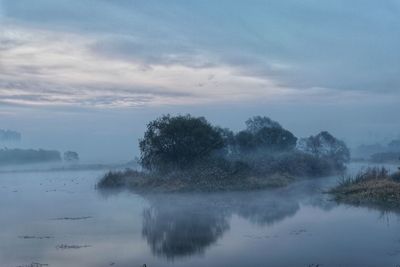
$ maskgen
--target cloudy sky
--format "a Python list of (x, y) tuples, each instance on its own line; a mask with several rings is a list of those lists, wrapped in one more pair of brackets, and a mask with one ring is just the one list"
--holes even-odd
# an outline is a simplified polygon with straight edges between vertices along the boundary
[(266, 0), (262, 1), (202, 0), (160, 1), (96, 0), (0, 0), (0, 128), (10, 128), (22, 131), (27, 144), (38, 147), (77, 150), (83, 153), (97, 149), (95, 155), (106, 154), (120, 160), (134, 156), (137, 152), (136, 143), (148, 121), (163, 113), (188, 113), (207, 116), (213, 123), (239, 130), (247, 117), (257, 114), (271, 116), (299, 136), (305, 136), (326, 129), (352, 144), (377, 140), (382, 141), (398, 136), (400, 131), (400, 0), (338, 0), (332, 1), (310, 0)]

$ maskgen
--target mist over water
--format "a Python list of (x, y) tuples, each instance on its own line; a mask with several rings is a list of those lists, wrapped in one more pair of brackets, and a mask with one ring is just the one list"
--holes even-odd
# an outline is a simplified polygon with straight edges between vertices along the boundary
[[(329, 267), (400, 267), (399, 210), (338, 204), (327, 190), (337, 185), (341, 175), (319, 178), (311, 178), (341, 172), (347, 167), (347, 174), (355, 174), (364, 166), (383, 165), (396, 172), (400, 153), (400, 34), (400, 1), (340, 0), (197, 1), (161, 0), (132, 1), (120, 0), (0, 0), (0, 267), (78, 266), (91, 267), (177, 266), (188, 267), (218, 266)], [(285, 187), (245, 192), (155, 194), (152, 188), (156, 184), (169, 189), (216, 190), (260, 188), (280, 185)], [(164, 124), (178, 131), (167, 131), (162, 142), (149, 129), (148, 124), (168, 113), (182, 124)], [(116, 186), (136, 184), (154, 193), (102, 190), (99, 181)], [(256, 132), (247, 131), (245, 121), (258, 115), (276, 125), (263, 126)], [(383, 181), (398, 185), (396, 180), (382, 169)], [(198, 136), (206, 128), (217, 137), (210, 141), (210, 135)], [(192, 119), (202, 121), (203, 128), (192, 128)], [(139, 148), (139, 142), (147, 131), (149, 139)], [(187, 123), (178, 115), (187, 115)], [(186, 142), (176, 142), (176, 135)]]
[[(218, 126), (230, 128), (235, 131), (243, 129), (245, 120), (254, 115), (266, 115), (279, 122), (298, 137), (307, 137), (323, 130), (327, 130), (339, 138), (345, 141), (350, 148), (355, 148), (362, 144), (372, 144), (376, 143), (385, 144), (399, 137), (400, 132), (398, 116), (388, 119), (388, 115), (380, 108), (363, 108), (355, 106), (344, 107), (339, 102), (333, 106), (324, 106), (318, 103), (299, 105), (295, 103), (279, 104), (269, 103), (257, 107), (239, 104), (223, 105), (212, 105), (188, 107), (157, 107), (149, 109), (140, 108), (129, 110), (105, 110), (76, 112), (46, 111), (19, 112), (10, 117), (6, 116), (0, 119), (3, 128), (17, 130), (22, 133), (22, 139), (20, 143), (1, 144), (2, 147), (12, 147), (52, 149), (63, 151), (71, 150), (76, 151), (80, 154), (81, 160), (94, 163), (118, 163), (132, 160), (139, 155), (138, 140), (142, 137), (147, 123), (163, 114), (184, 114), (189, 113), (195, 116), (205, 116), (209, 121)], [(398, 114), (394, 106), (389, 114)], [(31, 117), (36, 112), (37, 116)]]
[[(6, 173), (0, 174), (1, 239), (0, 260), (4, 266), (24, 266), (33, 262), (58, 266), (82, 265), (87, 266), (141, 266), (144, 262), (149, 266), (241, 266), (245, 265), (302, 266), (317, 264), (324, 266), (394, 266), (398, 263), (400, 246), (398, 239), (399, 218), (397, 213), (337, 204), (331, 200), (330, 196), (321, 192), (337, 183), (338, 177), (332, 177), (300, 181), (285, 188), (251, 192), (172, 194), (135, 194), (127, 191), (117, 192), (96, 190), (95, 185), (104, 171), (66, 171), (62, 172)], [(362, 165), (350, 165), (350, 172), (356, 172)]]

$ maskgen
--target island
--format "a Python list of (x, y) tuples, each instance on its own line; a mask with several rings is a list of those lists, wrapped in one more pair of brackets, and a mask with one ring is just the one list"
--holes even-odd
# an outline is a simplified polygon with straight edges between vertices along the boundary
[(347, 163), (350, 159), (350, 153), (345, 143), (325, 131), (321, 132), (314, 136), (299, 139), (277, 122), (267, 117), (257, 116), (247, 119), (245, 129), (235, 133), (229, 129), (214, 126), (203, 117), (196, 117), (189, 115), (164, 115), (150, 122), (143, 138), (139, 140), (140, 156), (139, 162), (141, 170), (129, 169), (109, 172), (102, 177), (98, 184), (99, 189), (119, 189), (124, 188), (137, 191), (158, 191), (165, 192), (251, 190), (271, 187), (284, 186), (300, 178), (311, 178), (337, 174), (344, 171)]

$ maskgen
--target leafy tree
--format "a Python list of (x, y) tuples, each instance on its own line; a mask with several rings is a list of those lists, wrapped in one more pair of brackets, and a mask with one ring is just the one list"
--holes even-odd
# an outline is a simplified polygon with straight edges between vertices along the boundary
[(281, 129), (282, 127), (278, 122), (274, 121), (267, 117), (263, 116), (255, 116), (251, 118), (250, 118), (245, 122), (246, 124), (247, 129), (246, 130), (254, 134), (256, 133), (263, 128), (279, 128)]
[(236, 142), (235, 138), (235, 134), (229, 129), (228, 128), (214, 127), (214, 128), (220, 135), (223, 141), (223, 147), (220, 151), (219, 155), (222, 156), (228, 156), (234, 153), (235, 153), (235, 146)]
[(298, 144), (298, 150), (314, 155), (318, 157), (322, 157), (329, 158), (340, 164), (347, 163), (350, 159), (350, 152), (348, 148), (344, 142), (337, 139), (328, 132), (327, 131), (323, 131), (315, 136), (309, 136), (311, 137), (301, 139)]
[(290, 131), (282, 128), (270, 128), (264, 127), (258, 131), (255, 135), (256, 143), (262, 147), (266, 147), (273, 150), (290, 150), (296, 147), (297, 139)]
[(214, 152), (224, 147), (224, 141), (219, 131), (208, 123), (204, 117), (193, 117), (189, 115), (181, 115), (177, 116), (163, 115), (163, 116), (149, 123), (143, 139), (140, 140), (139, 144), (141, 153), (141, 157), (140, 161), (143, 167), (149, 170), (154, 170), (161, 171), (173, 169), (183, 169), (189, 167), (197, 161), (207, 158)]
[(248, 131), (244, 130), (245, 131), (241, 131), (235, 135), (235, 140), (238, 147), (241, 152), (246, 152), (254, 150), (257, 148), (257, 144), (256, 140), (255, 135)]
[(256, 116), (247, 120), (246, 123), (247, 129), (238, 133), (236, 136), (236, 143), (240, 151), (251, 151), (257, 149), (270, 150), (276, 151), (289, 150), (293, 149), (296, 145), (297, 139), (291, 132), (283, 128), (278, 122), (274, 121), (267, 117)]

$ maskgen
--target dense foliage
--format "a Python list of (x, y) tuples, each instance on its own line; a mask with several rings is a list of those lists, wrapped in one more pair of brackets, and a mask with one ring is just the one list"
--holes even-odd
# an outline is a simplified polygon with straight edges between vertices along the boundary
[(141, 154), (141, 164), (146, 168), (150, 170), (155, 170), (162, 171), (174, 169), (182, 169), (190, 167), (194, 163), (208, 157), (215, 151), (224, 147), (224, 141), (219, 131), (208, 123), (204, 117), (193, 117), (189, 115), (173, 117), (169, 115), (164, 115), (148, 124), (144, 137), (139, 143)]
[(274, 121), (267, 117), (257, 116), (253, 116), (255, 117), (250, 118), (245, 122), (246, 126), (246, 130), (254, 134), (258, 132), (260, 130), (264, 128), (282, 128), (282, 127), (278, 122)]
[(255, 131), (250, 131), (246, 130), (239, 132), (236, 136), (236, 143), (241, 153), (242, 152), (247, 152), (256, 150), (281, 151), (290, 150), (294, 149), (296, 145), (297, 139), (291, 132), (280, 127), (262, 127)]
[(303, 152), (308, 153), (315, 156), (319, 158), (326, 158), (330, 159), (334, 162), (339, 165), (346, 163), (350, 160), (350, 152), (348, 148), (344, 142), (333, 137), (329, 132), (323, 131), (316, 135), (301, 139), (298, 144), (298, 149)]
[(335, 169), (341, 169), (344, 163), (348, 161), (350, 156), (347, 146), (327, 132), (322, 132), (317, 135), (306, 138), (300, 140), (298, 148), (296, 148), (297, 138), (289, 131), (285, 129), (277, 122), (267, 117), (255, 116), (246, 121), (246, 129), (236, 133), (226, 128), (214, 127), (202, 117), (198, 118), (187, 115), (174, 116), (164, 115), (148, 124), (144, 137), (140, 141), (141, 163), (144, 168), (153, 171), (165, 171), (189, 169), (194, 170), (194, 165), (208, 166), (213, 169), (218, 168), (220, 173), (226, 173), (227, 177), (232, 172), (237, 172), (239, 166), (249, 172), (259, 174), (269, 174), (278, 172), (304, 176), (314, 176), (328, 174)]
[(257, 116), (246, 121), (246, 129), (235, 133), (229, 129), (212, 126), (204, 117), (193, 117), (189, 115), (177, 116), (164, 115), (148, 124), (147, 129), (139, 144), (141, 153), (140, 162), (145, 172), (129, 170), (108, 173), (98, 184), (99, 188), (130, 188), (136, 190), (148, 190), (157, 192), (196, 191), (252, 190), (276, 186), (284, 186), (291, 182), (297, 177), (314, 177), (330, 175), (340, 172), (345, 168), (344, 164), (349, 158), (349, 153), (345, 144), (326, 132), (304, 139), (300, 142), (301, 146), (296, 147), (297, 139), (291, 132), (285, 129), (278, 123), (266, 117)]

